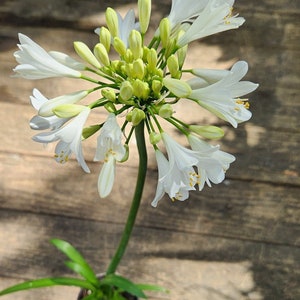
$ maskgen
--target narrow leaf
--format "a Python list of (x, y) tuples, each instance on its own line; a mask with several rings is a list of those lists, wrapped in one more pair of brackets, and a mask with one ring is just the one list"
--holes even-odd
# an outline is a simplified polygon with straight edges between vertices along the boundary
[(146, 290), (151, 291), (156, 291), (160, 292), (169, 293), (170, 291), (163, 287), (155, 285), (145, 284), (137, 284), (135, 285), (141, 289), (141, 290), (146, 291)]

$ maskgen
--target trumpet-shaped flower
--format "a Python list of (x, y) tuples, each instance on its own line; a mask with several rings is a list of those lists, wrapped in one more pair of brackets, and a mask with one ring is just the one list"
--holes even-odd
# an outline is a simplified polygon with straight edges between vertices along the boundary
[(197, 18), (187, 30), (179, 39), (177, 43), (178, 47), (182, 47), (195, 40), (217, 33), (237, 28), (243, 24), (245, 20), (243, 17), (232, 16), (232, 6), (234, 1), (228, 1), (210, 0), (205, 7), (198, 16)]
[(234, 156), (223, 151), (219, 151), (219, 146), (213, 146), (209, 144), (190, 134), (188, 138), (191, 147), (198, 155), (198, 161), (197, 166), (199, 178), (198, 185), (200, 192), (203, 188), (206, 182), (208, 186), (212, 186), (211, 185), (210, 181), (216, 184), (220, 183), (224, 180), (226, 171), (231, 163), (236, 160)]
[(122, 132), (117, 122), (114, 114), (110, 113), (108, 117), (101, 130), (97, 143), (97, 148), (94, 160), (97, 161), (101, 160), (105, 162), (104, 163), (98, 179), (98, 189), (100, 197), (104, 198), (104, 197), (108, 196), (112, 189), (114, 181), (115, 175), (115, 169), (116, 161), (121, 161), (124, 157), (126, 153), (126, 150), (122, 143)]
[(238, 98), (253, 91), (258, 87), (258, 85), (248, 81), (240, 81), (246, 74), (248, 69), (248, 65), (245, 61), (240, 61), (235, 63), (229, 73), (220, 80), (210, 85), (203, 87), (195, 81), (188, 81), (192, 89), (191, 93), (187, 98), (197, 101), (197, 103), (213, 113), (222, 119), (227, 121), (232, 124), (232, 126), (236, 128), (239, 123), (249, 120), (252, 114), (248, 109), (249, 107), (249, 103), (243, 99)]
[[(54, 115), (47, 117), (43, 117), (39, 115), (35, 115), (30, 121), (30, 125), (31, 129), (37, 130), (41, 130), (50, 129), (54, 130), (59, 128), (70, 119), (68, 118), (60, 118), (55, 115)], [(39, 111), (41, 107), (49, 101), (46, 97), (41, 94), (39, 90), (35, 89), (34, 88), (33, 93), (33, 94), (30, 98), (32, 106), (38, 111)]]
[(78, 162), (81, 166), (85, 172), (89, 173), (90, 171), (84, 159), (83, 155), (81, 142), (82, 138), (82, 133), (83, 127), (90, 112), (90, 108), (85, 107), (76, 117), (63, 127), (57, 129), (49, 132), (45, 132), (35, 135), (33, 138), (34, 141), (42, 143), (48, 143), (52, 142), (59, 141), (55, 149), (55, 158), (57, 162), (63, 163), (67, 162), (72, 153), (74, 153)]
[(189, 190), (195, 190), (194, 186), (197, 182), (198, 176), (192, 167), (188, 167), (181, 171), (176, 164), (171, 165), (171, 164), (160, 150), (156, 150), (155, 152), (158, 168), (158, 173), (159, 177), (155, 196), (151, 204), (155, 208), (160, 201), (166, 192), (172, 200), (177, 200), (182, 201), (186, 200), (189, 196)]
[[(18, 46), (20, 50), (16, 51), (14, 55), (16, 59), (19, 64), (14, 69), (18, 76), (23, 77), (29, 79), (40, 79), (54, 77), (73, 77), (77, 78), (81, 77), (81, 73), (77, 70), (63, 64), (54, 58), (55, 54), (50, 54), (24, 34), (19, 33), (19, 37), (20, 43)], [(64, 58), (68, 61), (68, 59)]]

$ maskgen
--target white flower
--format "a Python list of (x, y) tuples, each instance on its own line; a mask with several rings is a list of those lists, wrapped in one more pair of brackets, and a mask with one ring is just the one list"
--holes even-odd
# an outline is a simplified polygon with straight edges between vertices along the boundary
[(210, 0), (205, 7), (201, 12), (193, 23), (187, 30), (179, 39), (177, 43), (178, 47), (182, 47), (191, 42), (198, 39), (217, 33), (232, 29), (236, 29), (244, 23), (244, 18), (235, 16), (232, 16), (232, 6), (234, 1), (230, 1)]
[(197, 103), (213, 113), (222, 119), (227, 121), (232, 124), (232, 126), (236, 128), (239, 123), (249, 120), (252, 114), (248, 109), (250, 104), (244, 99), (240, 99), (240, 97), (254, 91), (259, 85), (248, 81), (240, 81), (246, 74), (248, 69), (248, 65), (245, 61), (240, 61), (235, 63), (229, 73), (220, 80), (210, 85), (202, 87), (203, 83), (198, 83), (192, 80), (188, 82), (192, 88), (192, 92), (187, 98), (197, 101)]
[(184, 0), (186, 1), (178, 0), (172, 0), (172, 4), (170, 13), (168, 17), (167, 18), (169, 19), (170, 23), (171, 29), (173, 29), (178, 25), (179, 25), (183, 22), (188, 22), (192, 21), (192, 18), (194, 18), (199, 15), (206, 5), (208, 1), (209, 0), (197, 0), (199, 1), (191, 0)]
[(90, 107), (85, 107), (76, 117), (63, 127), (49, 132), (45, 132), (35, 135), (33, 138), (34, 141), (42, 143), (48, 143), (60, 140), (59, 141), (55, 149), (55, 158), (57, 162), (63, 163), (67, 162), (72, 153), (74, 153), (78, 162), (81, 166), (85, 172), (89, 173), (90, 171), (86, 163), (85, 163), (82, 151), (82, 146), (81, 144), (83, 127), (87, 119), (90, 112)]
[[(59, 128), (70, 119), (68, 118), (60, 118), (55, 115), (47, 117), (43, 117), (39, 115), (35, 115), (30, 121), (30, 125), (31, 129), (37, 130), (41, 130), (50, 129), (54, 130)], [(41, 94), (39, 90), (35, 89), (34, 88), (33, 93), (33, 94), (30, 98), (32, 106), (38, 111), (39, 111), (43, 104), (47, 103), (49, 101), (46, 97)]]
[(156, 207), (158, 203), (166, 192), (172, 200), (177, 200), (182, 201), (186, 200), (189, 196), (189, 190), (195, 190), (194, 186), (197, 182), (198, 177), (193, 168), (189, 167), (184, 170), (180, 170), (176, 164), (171, 167), (170, 163), (161, 151), (157, 150), (155, 152), (158, 168), (158, 173), (159, 177), (155, 196), (151, 204), (154, 207)]
[(117, 122), (114, 114), (110, 113), (100, 132), (97, 142), (97, 148), (94, 160), (97, 161), (101, 160), (105, 162), (104, 163), (98, 179), (98, 189), (100, 197), (104, 198), (104, 197), (108, 196), (112, 189), (114, 181), (115, 175), (115, 169), (116, 161), (121, 161), (124, 157), (126, 153), (126, 150), (122, 143), (122, 132)]
[(68, 55), (64, 53), (57, 51), (49, 51), (48, 54), (52, 56), (55, 60), (66, 66), (70, 68), (78, 71), (82, 71), (85, 70), (86, 66), (83, 63), (79, 62)]
[(213, 146), (207, 143), (192, 135), (188, 135), (188, 139), (192, 149), (198, 153), (198, 161), (197, 166), (199, 178), (198, 184), (200, 192), (203, 189), (205, 182), (211, 187), (210, 181), (216, 184), (220, 183), (224, 180), (226, 171), (231, 163), (236, 160), (234, 156), (223, 151), (219, 151), (219, 146)]
[(20, 50), (16, 51), (14, 55), (19, 65), (14, 68), (14, 70), (17, 74), (17, 76), (23, 77), (29, 79), (38, 79), (54, 77), (73, 77), (77, 78), (81, 77), (81, 73), (78, 71), (63, 64), (57, 60), (51, 55), (47, 52), (41, 47), (25, 35), (19, 33), (19, 37), (20, 43), (18, 46)]
[[(135, 22), (135, 17), (134, 10), (130, 9), (125, 16), (123, 20), (122, 16), (117, 12), (116, 11), (118, 18), (118, 36), (124, 43), (127, 49), (129, 44), (128, 40), (130, 33), (133, 30), (138, 30), (139, 32), (139, 27), (140, 27), (138, 22)], [(95, 33), (99, 35), (100, 33), (101, 28), (95, 28)]]

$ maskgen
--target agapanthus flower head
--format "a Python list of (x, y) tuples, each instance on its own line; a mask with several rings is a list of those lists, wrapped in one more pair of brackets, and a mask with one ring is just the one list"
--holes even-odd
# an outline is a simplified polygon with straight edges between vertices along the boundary
[[(243, 24), (244, 19), (232, 13), (234, 0), (209, 0), (191, 1), (173, 0), (170, 13), (160, 21), (153, 37), (146, 38), (151, 16), (151, 0), (138, 0), (138, 23), (131, 8), (124, 17), (112, 8), (107, 8), (105, 15), (106, 24), (95, 30), (99, 37), (97, 44), (91, 50), (83, 41), (74, 41), (74, 48), (81, 61), (75, 60), (66, 54), (56, 51), (47, 52), (27, 36), (19, 34), (20, 44), (15, 56), (19, 64), (14, 70), (18, 75), (30, 79), (38, 79), (50, 77), (71, 77), (87, 81), (93, 86), (88, 90), (77, 91), (49, 99), (35, 89), (31, 101), (38, 114), (31, 119), (31, 128), (37, 130), (48, 130), (34, 136), (34, 140), (42, 143), (57, 142), (55, 158), (60, 162), (66, 162), (73, 152), (84, 171), (90, 171), (83, 157), (82, 142), (100, 130), (94, 161), (102, 161), (103, 165), (98, 180), (98, 189), (101, 197), (108, 196), (113, 187), (117, 162), (125, 162), (129, 154), (128, 145), (134, 133), (141, 125), (146, 124), (150, 142), (154, 149), (158, 166), (159, 177), (157, 189), (152, 205), (156, 206), (165, 193), (173, 200), (187, 200), (190, 191), (203, 189), (204, 185), (218, 184), (224, 180), (226, 171), (235, 158), (231, 155), (220, 150), (220, 146), (213, 146), (201, 139), (219, 139), (225, 134), (221, 128), (207, 124), (191, 124), (186, 120), (178, 119), (173, 105), (180, 101), (188, 104), (192, 101), (236, 127), (240, 123), (248, 120), (251, 116), (248, 99), (243, 97), (256, 89), (258, 85), (248, 81), (241, 81), (248, 71), (248, 64), (243, 61), (236, 62), (230, 70), (199, 69), (196, 65), (190, 69), (184, 69), (184, 63), (190, 42), (212, 34), (236, 28)], [(189, 139), (189, 147), (182, 146), (166, 133), (160, 119), (172, 125)], [(84, 128), (90, 112), (99, 108), (109, 113), (107, 119)], [(182, 74), (189, 75), (189, 79), (182, 80)], [(110, 50), (114, 50), (114, 56), (110, 56)]]

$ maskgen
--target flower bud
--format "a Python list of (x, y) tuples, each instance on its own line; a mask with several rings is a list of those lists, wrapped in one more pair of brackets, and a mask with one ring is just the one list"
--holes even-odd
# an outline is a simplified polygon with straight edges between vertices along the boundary
[(57, 117), (62, 118), (71, 118), (77, 116), (82, 110), (86, 108), (86, 106), (73, 104), (63, 104), (56, 106), (53, 110), (53, 112)]
[(126, 53), (126, 47), (124, 43), (119, 37), (115, 37), (114, 40), (114, 44), (113, 42), (114, 49), (118, 52), (120, 56), (124, 56)]
[(131, 50), (130, 49), (126, 49), (126, 52), (124, 56), (124, 60), (128, 63), (132, 63), (134, 59), (133, 60), (133, 55)]
[(143, 54), (143, 49), (141, 33), (136, 30), (132, 30), (129, 36), (129, 45), (131, 52), (132, 50), (133, 58), (135, 59), (142, 58)]
[(118, 16), (115, 10), (109, 7), (108, 7), (105, 13), (106, 21), (108, 28), (113, 38), (119, 36), (119, 31)]
[(152, 86), (151, 87), (155, 97), (159, 98), (161, 89), (162, 89), (162, 85), (163, 86), (161, 81), (157, 80), (153, 80), (152, 82)]
[(140, 30), (142, 34), (145, 34), (148, 28), (150, 19), (151, 11), (151, 0), (138, 0), (139, 21), (140, 25)]
[(160, 23), (159, 26), (160, 36), (163, 47), (164, 48), (166, 48), (168, 44), (170, 37), (170, 32), (171, 32), (169, 19), (167, 18), (163, 18)]
[(121, 100), (126, 102), (127, 101), (133, 96), (133, 87), (129, 81), (126, 81), (122, 82), (120, 89), (120, 94)]
[(145, 115), (144, 111), (138, 108), (134, 108), (132, 111), (132, 114), (131, 121), (133, 125), (133, 126), (137, 126), (141, 121), (145, 119)]
[(114, 104), (111, 102), (109, 102), (105, 104), (104, 107), (109, 113), (114, 113), (116, 112), (116, 108)]
[(103, 44), (107, 52), (107, 54), (110, 50), (111, 42), (111, 34), (109, 30), (105, 27), (101, 27), (100, 29), (99, 38), (101, 44)]
[(84, 128), (83, 127), (82, 135), (83, 139), (86, 139), (91, 136), (98, 131), (101, 127), (101, 125), (91, 125), (91, 126)]
[(82, 59), (86, 61), (90, 64), (97, 68), (101, 68), (101, 65), (89, 48), (87, 45), (82, 42), (78, 41), (75, 41), (74, 44), (74, 48), (77, 53)]
[(138, 59), (133, 62), (133, 75), (134, 77), (142, 80), (144, 78), (145, 72), (144, 61), (143, 63), (142, 59)]
[(177, 79), (169, 78), (164, 78), (163, 81), (164, 86), (165, 86), (176, 96), (180, 98), (188, 97), (192, 92), (192, 90), (190, 86), (185, 82), (181, 80)]
[(167, 65), (172, 77), (177, 79), (180, 78), (181, 72), (180, 74), (178, 60), (176, 56), (175, 55), (171, 55), (167, 60)]
[(161, 138), (161, 134), (160, 133), (152, 132), (149, 135), (149, 139), (151, 144), (154, 145), (155, 145), (160, 142)]
[[(188, 45), (186, 45), (178, 49), (176, 53), (177, 55), (179, 66), (179, 68), (183, 68), (182, 67), (186, 58), (187, 53)], [(178, 34), (178, 39), (182, 34), (183, 36), (184, 32), (182, 29)]]
[(147, 56), (148, 68), (148, 69), (150, 72), (154, 72), (155, 68), (156, 70), (157, 60), (157, 53), (155, 49), (153, 48), (151, 48)]
[(146, 82), (144, 82), (138, 79), (136, 79), (133, 83), (132, 88), (133, 86), (133, 93), (137, 98), (146, 99), (147, 99), (150, 93), (150, 89), (148, 83)]
[(116, 100), (116, 95), (113, 89), (109, 88), (103, 88), (101, 91), (102, 96), (112, 102), (115, 102)]
[(111, 65), (110, 64), (110, 60), (106, 49), (103, 44), (99, 43), (94, 47), (94, 53), (96, 58), (100, 61), (102, 65), (107, 66)]
[(189, 125), (189, 130), (205, 138), (212, 139), (218, 139), (224, 136), (224, 131), (219, 127), (215, 126), (211, 126), (207, 125), (208, 126), (194, 125)]
[(163, 118), (169, 118), (171, 117), (173, 113), (173, 109), (171, 104), (165, 104), (161, 106), (159, 110), (159, 116)]
[(125, 152), (125, 153), (122, 159), (118, 161), (121, 163), (127, 161), (129, 157), (129, 148), (128, 144), (124, 144)]

